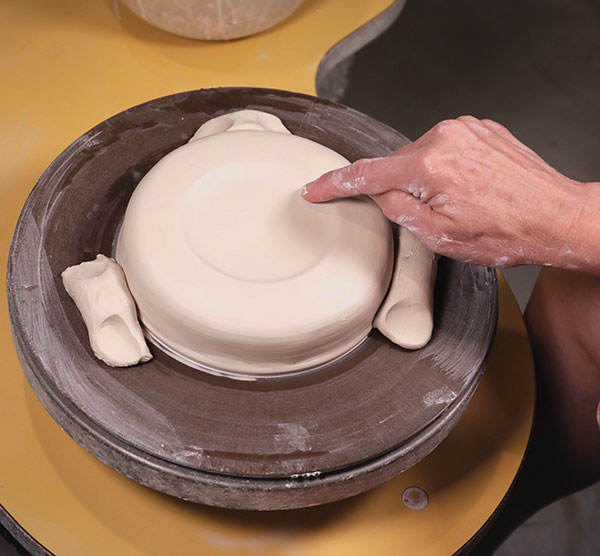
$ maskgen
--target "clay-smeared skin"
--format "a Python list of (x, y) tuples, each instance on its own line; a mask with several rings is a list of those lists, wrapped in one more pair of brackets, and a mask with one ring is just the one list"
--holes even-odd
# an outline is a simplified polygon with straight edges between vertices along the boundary
[(468, 262), (501, 267), (523, 264), (542, 264), (600, 274), (600, 183), (580, 183), (561, 175), (498, 123), (468, 116), (439, 123), (415, 142), (384, 158), (359, 160), (349, 167), (326, 175), (308, 185), (305, 199), (316, 202), (366, 193), (378, 203), (388, 218), (410, 230), (436, 253)]
[(127, 287), (123, 271), (115, 261), (102, 255), (98, 255), (95, 260), (84, 262), (78, 265), (69, 267), (61, 274), (65, 288), (76, 304), (86, 324), (92, 349), (96, 357), (109, 365), (118, 367), (129, 366), (150, 360), (152, 356), (149, 351), (137, 318), (135, 305)]

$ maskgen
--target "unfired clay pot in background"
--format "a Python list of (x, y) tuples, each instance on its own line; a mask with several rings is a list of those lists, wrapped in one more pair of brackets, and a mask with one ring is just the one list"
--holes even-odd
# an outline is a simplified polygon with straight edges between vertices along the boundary
[(260, 32), (278, 23), (287, 17), (301, 4), (303, 0), (138, 0), (120, 0), (132, 11), (147, 22), (166, 31), (186, 37), (207, 40), (226, 40), (240, 38)]

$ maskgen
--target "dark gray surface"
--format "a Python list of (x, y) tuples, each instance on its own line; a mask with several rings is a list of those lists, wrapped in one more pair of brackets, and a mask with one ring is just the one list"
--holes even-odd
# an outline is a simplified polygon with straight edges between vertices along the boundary
[(349, 83), (347, 79), (352, 63), (354, 54), (389, 28), (403, 10), (406, 0), (395, 0), (389, 7), (377, 16), (333, 46), (323, 58), (317, 70), (316, 83), (317, 96), (335, 101), (339, 101)]
[(400, 130), (413, 141), (439, 121), (467, 114), (496, 120), (508, 127), (516, 136), (559, 170), (573, 179), (592, 181), (600, 179), (600, 160), (598, 155), (600, 115), (600, 3), (596, 0), (507, 0), (500, 2), (484, 2), (476, 0), (409, 0), (400, 16), (391, 28), (357, 54), (352, 67), (348, 89), (341, 101)]
[[(217, 377), (188, 368), (155, 349), (153, 361), (128, 369), (113, 369), (93, 358), (82, 319), (62, 286), (60, 274), (64, 268), (109, 251), (128, 200), (137, 182), (159, 158), (189, 138), (204, 121), (221, 113), (245, 107), (262, 109), (277, 114), (291, 131), (325, 144), (352, 160), (389, 153), (407, 142), (399, 133), (351, 109), (307, 96), (266, 90), (226, 89), (186, 93), (153, 101), (122, 113), (91, 130), (67, 149), (48, 169), (30, 196), (17, 227), (9, 261), (9, 301), (11, 320), (23, 367), (37, 395), (63, 428), (98, 458), (138, 481), (183, 498), (230, 507), (266, 509), (311, 505), (356, 494), (413, 465), (439, 443), (462, 412), (478, 381), (495, 326), (497, 301), (495, 275), (491, 270), (442, 259), (436, 294), (436, 327), (430, 345), (416, 352), (402, 350), (374, 332), (364, 344), (342, 360), (318, 372), (278, 379), (246, 382)], [(312, 481), (293, 480), (306, 474), (320, 476)]]

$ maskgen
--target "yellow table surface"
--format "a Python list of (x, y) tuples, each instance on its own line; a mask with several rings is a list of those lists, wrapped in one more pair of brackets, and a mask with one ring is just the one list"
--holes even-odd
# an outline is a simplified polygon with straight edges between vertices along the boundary
[[(439, 448), (413, 468), (379, 488), (349, 500), (312, 509), (270, 513), (227, 511), (183, 502), (141, 486), (101, 464), (70, 439), (48, 415), (27, 384), (12, 345), (4, 283), (0, 300), (0, 384), (0, 504), (32, 537), (56, 555), (273, 554), (327, 556), (355, 554), (442, 556), (452, 554), (471, 538), (496, 509), (514, 479), (526, 447), (533, 416), (534, 385), (532, 359), (522, 317), (506, 283), (500, 277), (500, 311), (498, 331), (484, 378), (463, 419)], [(22, 205), (43, 170), (73, 140), (100, 121), (128, 107), (159, 96), (192, 89), (215, 86), (263, 86), (315, 94), (315, 73), (324, 54), (335, 44), (391, 5), (391, 0), (307, 0), (286, 22), (256, 36), (228, 43), (206, 43), (173, 36), (144, 24), (123, 7), (115, 13), (113, 1), (37, 0), (4, 0), (0, 6), (0, 217), (1, 267), (5, 268), (11, 236)], [(400, 497), (407, 486), (419, 486), (429, 493), (430, 503), (423, 511), (407, 510)]]

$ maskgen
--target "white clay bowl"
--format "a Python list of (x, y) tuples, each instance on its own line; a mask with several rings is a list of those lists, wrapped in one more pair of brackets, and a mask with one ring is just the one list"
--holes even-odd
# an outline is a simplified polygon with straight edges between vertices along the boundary
[(348, 165), (348, 159), (315, 142), (290, 134), (276, 117), (251, 111), (244, 111), (212, 120), (203, 126), (190, 142), (167, 155), (143, 178), (130, 199), (117, 245), (116, 258), (124, 271), (148, 338), (176, 358), (191, 366), (217, 373), (250, 376), (271, 376), (314, 368), (342, 356), (366, 338), (389, 285), (393, 264), (393, 244), (390, 224), (375, 204), (368, 198), (345, 199), (323, 204), (310, 204), (299, 195), (302, 185), (333, 169)]

